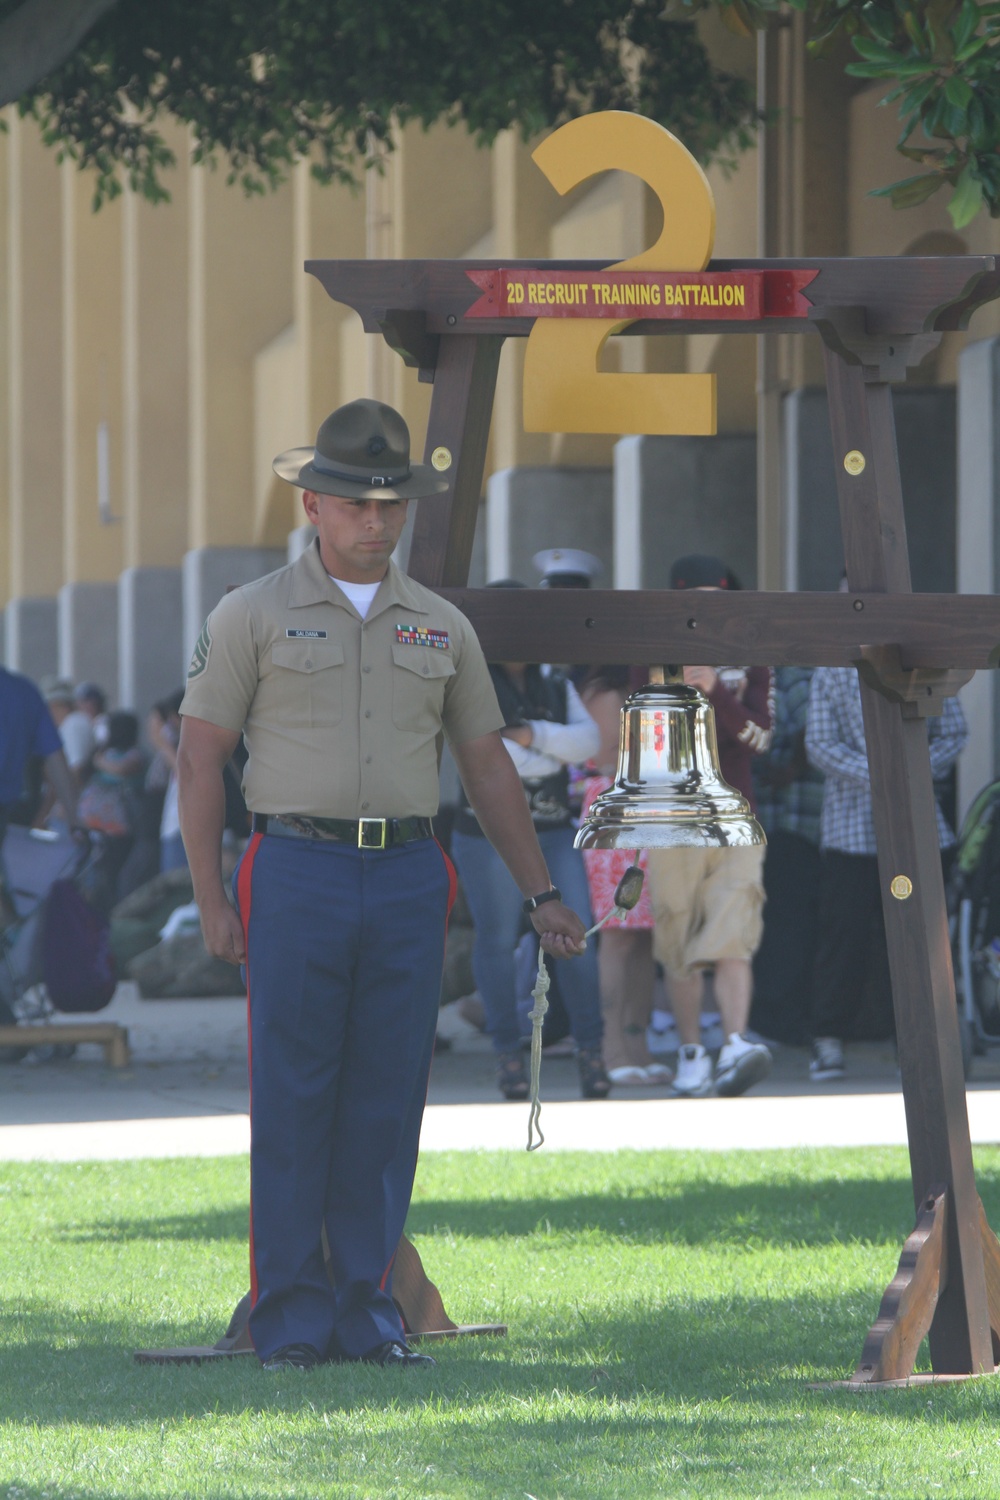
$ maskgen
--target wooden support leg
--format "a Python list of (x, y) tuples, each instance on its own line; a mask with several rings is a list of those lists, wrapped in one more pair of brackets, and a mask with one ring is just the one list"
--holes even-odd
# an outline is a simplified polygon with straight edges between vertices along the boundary
[(1000, 1365), (1000, 1242), (988, 1223), (981, 1199), (979, 1205), (979, 1215), (981, 1239), (983, 1250), (987, 1297), (994, 1359), (995, 1364)]
[[(925, 722), (863, 680), (861, 690), (872, 799), (915, 1204), (919, 1211), (931, 1182), (946, 1187), (948, 1281), (940, 1290), (929, 1336), (934, 1373), (973, 1374), (994, 1369), (977, 1194), (974, 1177), (945, 898)], [(848, 579), (854, 589), (907, 594), (910, 577), (890, 386), (865, 378), (872, 373), (825, 350), (836, 473)]]
[(419, 500), (409, 556), (408, 572), (415, 580), (430, 587), (464, 586), (467, 582), (480, 497), (502, 338), (470, 336), (444, 338), (434, 373), (434, 385), (424, 458), (428, 463), (437, 449), (447, 449), (451, 465), (441, 472), (449, 481), (449, 489), (443, 494)]
[(930, 1328), (941, 1291), (947, 1283), (946, 1188), (937, 1186), (925, 1199), (913, 1231), (905, 1242), (896, 1273), (883, 1296), (877, 1319), (870, 1330), (851, 1384), (863, 1384), (905, 1379), (911, 1374), (920, 1344)]

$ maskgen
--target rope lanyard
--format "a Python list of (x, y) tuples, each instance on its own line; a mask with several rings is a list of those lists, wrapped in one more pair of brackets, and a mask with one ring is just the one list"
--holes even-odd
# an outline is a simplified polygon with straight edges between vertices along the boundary
[[(542, 1048), (542, 1026), (549, 1007), (547, 995), (551, 982), (545, 961), (544, 951), (540, 943), (536, 980), (532, 991), (533, 1007), (529, 1014), (532, 1025), (530, 1073), (530, 1102), (527, 1151), (537, 1150), (545, 1141), (540, 1125), (540, 1075)], [(613, 918), (622, 919), (635, 907), (641, 895), (644, 876), (637, 863), (638, 855), (636, 850), (633, 864), (625, 871), (615, 890), (614, 903), (605, 916), (586, 931), (585, 940), (596, 933)], [(538, 1138), (534, 1140), (535, 1131)]]

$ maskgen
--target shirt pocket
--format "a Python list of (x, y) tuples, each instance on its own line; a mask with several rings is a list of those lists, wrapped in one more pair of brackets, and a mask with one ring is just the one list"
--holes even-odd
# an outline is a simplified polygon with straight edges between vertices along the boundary
[(407, 731), (437, 733), (441, 726), (445, 691), (449, 679), (455, 675), (455, 665), (449, 653), (435, 648), (394, 643), (392, 647), (393, 664), (392, 717), (395, 727)]
[(271, 658), (274, 669), (273, 677), (278, 700), (275, 706), (285, 722), (314, 727), (327, 727), (339, 722), (343, 714), (344, 680), (344, 646), (336, 640), (301, 639), (277, 642), (272, 647)]

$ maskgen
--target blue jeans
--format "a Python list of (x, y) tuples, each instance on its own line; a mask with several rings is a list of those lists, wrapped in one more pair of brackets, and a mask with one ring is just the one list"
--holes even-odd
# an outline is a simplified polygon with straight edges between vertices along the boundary
[[(450, 849), (461, 878), (475, 926), (475, 941), (472, 964), (475, 981), (485, 1009), (487, 1027), (497, 1053), (517, 1050), (521, 1042), (516, 1007), (515, 950), (521, 926), (523, 898), (499, 855), (485, 837), (454, 833)], [(598, 1048), (603, 1034), (596, 953), (593, 940), (588, 940), (586, 953), (559, 964), (559, 985), (578, 1048)], [(554, 885), (560, 889), (565, 903), (574, 909), (589, 928), (591, 924), (589, 896), (582, 856), (573, 847), (574, 829), (568, 828), (538, 832), (539, 843)]]

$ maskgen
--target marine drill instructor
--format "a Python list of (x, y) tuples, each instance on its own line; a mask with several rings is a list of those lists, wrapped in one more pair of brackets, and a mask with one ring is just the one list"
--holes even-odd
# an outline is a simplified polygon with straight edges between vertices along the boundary
[[(392, 1261), (409, 1206), (439, 1001), (447, 915), (455, 893), (455, 871), (432, 833), (438, 798), (437, 734), (446, 734), (471, 804), (515, 880), (546, 950), (560, 958), (583, 951), (584, 925), (553, 891), (516, 770), (498, 731), (504, 725), (479, 643), (462, 613), (401, 573), (390, 559), (406, 519), (408, 498), (437, 494), (447, 486), (430, 466), (410, 464), (407, 424), (391, 407), (366, 399), (336, 410), (321, 426), (315, 447), (289, 450), (274, 461), (277, 474), (304, 490), (303, 507), (318, 536), (298, 561), (225, 596), (206, 622), (190, 667), (179, 752), (180, 817), (207, 946), (219, 958), (246, 966), (250, 1038), (251, 1126), (251, 1337), (265, 1369), (307, 1368), (329, 1359), (399, 1365), (434, 1363), (409, 1349), (391, 1291)], [(224, 815), (223, 770), (243, 733), (249, 753), (243, 783), (254, 831), (235, 877), (238, 915), (226, 899), (219, 864)], [(324, 1228), (330, 1251), (332, 1286), (321, 1247)]]

